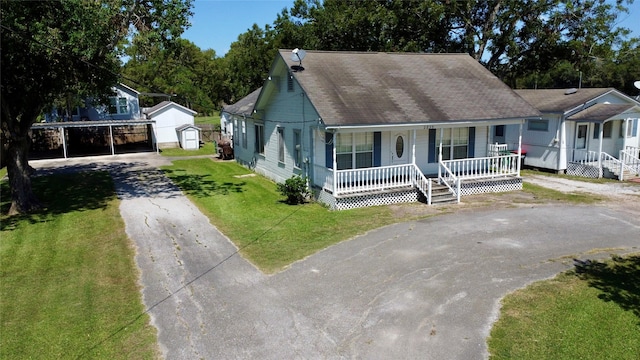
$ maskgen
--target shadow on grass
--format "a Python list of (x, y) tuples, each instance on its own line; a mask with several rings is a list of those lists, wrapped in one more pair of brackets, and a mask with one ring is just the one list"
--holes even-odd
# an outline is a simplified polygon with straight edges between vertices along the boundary
[[(87, 163), (38, 169), (32, 178), (32, 185), (35, 195), (43, 203), (43, 209), (35, 213), (8, 217), (1, 219), (0, 230), (12, 230), (19, 221), (27, 220), (31, 223), (49, 221), (57, 215), (70, 212), (104, 208), (116, 195), (121, 199), (129, 199), (143, 197), (159, 197), (170, 198), (180, 195), (180, 190), (166, 177), (162, 171), (149, 167), (146, 163), (138, 162), (114, 162), (108, 163), (93, 162)], [(8, 212), (11, 199), (8, 181), (1, 182), (0, 210), (4, 215)]]
[(622, 309), (633, 312), (636, 316), (640, 318), (640, 255), (635, 255), (626, 257), (615, 256), (609, 261), (602, 262), (590, 260), (583, 261), (579, 260), (575, 260), (576, 268), (576, 274), (582, 279), (588, 282), (590, 286), (602, 291), (598, 298), (608, 302), (612, 301), (619, 305)]
[[(25, 220), (31, 223), (50, 221), (58, 215), (71, 212), (105, 208), (115, 197), (112, 180), (107, 172), (92, 172), (75, 174), (67, 173), (43, 176), (32, 177), (32, 188), (43, 206), (41, 210), (35, 213), (19, 215), (3, 218), (0, 226), (0, 230), (12, 230), (20, 222)], [(0, 185), (1, 198), (0, 207), (3, 215), (8, 212), (11, 202), (9, 185), (7, 181), (3, 181)]]
[(208, 175), (189, 174), (184, 170), (178, 169), (176, 170), (163, 170), (175, 184), (187, 194), (197, 197), (207, 197), (215, 195), (227, 195), (232, 192), (237, 193), (244, 192), (243, 188), (247, 183), (243, 181), (237, 183), (231, 182), (226, 182), (220, 183), (214, 180), (210, 179)]

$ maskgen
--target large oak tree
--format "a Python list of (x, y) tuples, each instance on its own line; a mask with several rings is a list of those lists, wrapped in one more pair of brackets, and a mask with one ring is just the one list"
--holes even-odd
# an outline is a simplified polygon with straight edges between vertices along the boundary
[(33, 212), (41, 206), (32, 190), (28, 160), (30, 141), (30, 127), (47, 106), (66, 94), (108, 94), (112, 86), (117, 83), (120, 66), (120, 56), (126, 44), (133, 44), (144, 51), (160, 47), (169, 47), (188, 25), (192, 0), (103, 0), (95, 1), (73, 0), (51, 1), (27, 1), (1, 0), (0, 5), (1, 27), (1, 130), (3, 151), (8, 172), (12, 201), (9, 214)]

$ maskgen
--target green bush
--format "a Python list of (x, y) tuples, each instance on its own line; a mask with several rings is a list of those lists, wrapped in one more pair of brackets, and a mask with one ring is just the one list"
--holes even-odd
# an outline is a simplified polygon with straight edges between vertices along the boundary
[(286, 196), (286, 203), (292, 205), (300, 204), (304, 202), (306, 198), (309, 194), (307, 187), (307, 178), (298, 175), (294, 175), (283, 183), (278, 183), (277, 186), (279, 192), (284, 196)]

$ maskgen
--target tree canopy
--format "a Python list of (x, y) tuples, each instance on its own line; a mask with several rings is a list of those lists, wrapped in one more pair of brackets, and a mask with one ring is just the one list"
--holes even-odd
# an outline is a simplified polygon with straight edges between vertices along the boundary
[(11, 190), (12, 202), (10, 213), (24, 213), (38, 209), (40, 205), (32, 192), (28, 166), (29, 130), (39, 114), (48, 106), (66, 94), (108, 94), (111, 87), (117, 83), (120, 67), (120, 56), (129, 43), (145, 51), (158, 47), (169, 49), (188, 24), (192, 0), (111, 0), (91, 1), (75, 0), (53, 1), (21, 1), (1, 0), (0, 5), (1, 22), (0, 29), (2, 45), (1, 54), (1, 133)]

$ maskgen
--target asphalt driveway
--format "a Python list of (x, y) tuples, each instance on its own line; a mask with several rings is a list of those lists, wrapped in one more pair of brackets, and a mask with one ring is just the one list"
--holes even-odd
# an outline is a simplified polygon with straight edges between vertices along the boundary
[(376, 359), (482, 359), (487, 357), (486, 340), (493, 322), (499, 314), (499, 301), (504, 295), (533, 281), (550, 277), (573, 266), (572, 258), (636, 251), (640, 248), (640, 218), (616, 209), (596, 206), (540, 206), (499, 210), (474, 210), (388, 226), (331, 247), (293, 265), (285, 271), (269, 276), (263, 274), (238, 255), (236, 247), (210, 223), (207, 218), (158, 171), (141, 161), (138, 166), (106, 165), (114, 176), (127, 232), (137, 247), (136, 262), (140, 268), (144, 302), (159, 333), (159, 344), (166, 359), (330, 359), (349, 358)]

